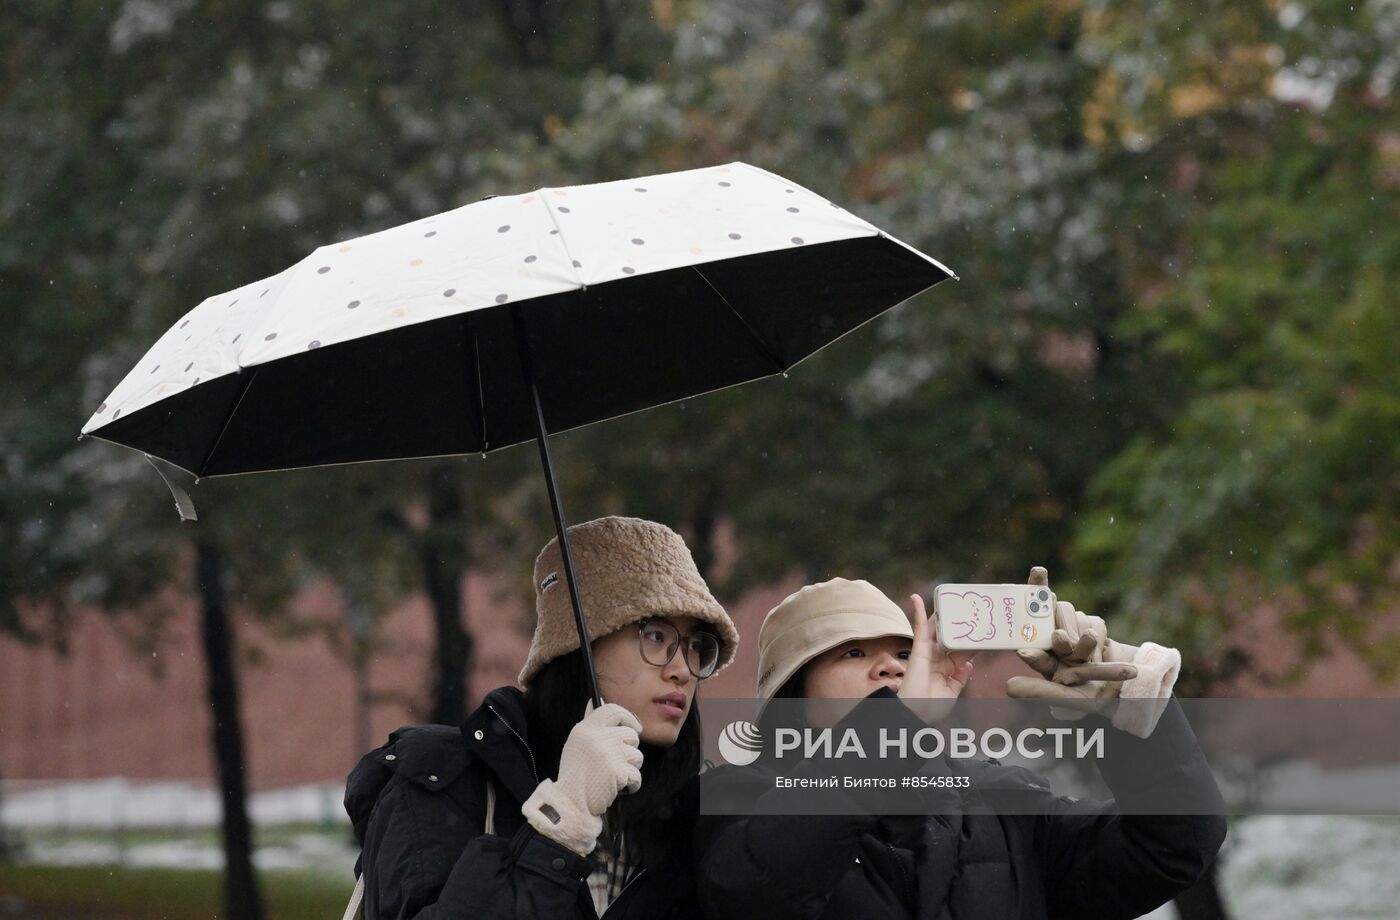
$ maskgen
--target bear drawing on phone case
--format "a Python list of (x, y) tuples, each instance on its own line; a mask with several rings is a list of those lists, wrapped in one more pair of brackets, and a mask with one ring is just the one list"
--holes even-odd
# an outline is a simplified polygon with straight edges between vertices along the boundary
[(950, 638), (979, 642), (991, 640), (996, 637), (996, 627), (993, 617), (993, 602), (990, 596), (971, 592), (960, 595), (952, 594), (940, 594), (940, 600), (947, 598), (957, 605), (957, 618), (951, 621), (954, 626), (964, 628), (962, 632), (955, 635)]

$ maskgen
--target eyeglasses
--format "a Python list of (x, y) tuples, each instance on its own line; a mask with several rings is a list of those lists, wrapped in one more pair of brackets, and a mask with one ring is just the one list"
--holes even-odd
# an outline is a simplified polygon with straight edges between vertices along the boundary
[(683, 637), (675, 626), (666, 620), (647, 618), (639, 622), (639, 641), (642, 658), (649, 664), (658, 667), (664, 667), (673, 659), (678, 650), (683, 649), (684, 659), (690, 672), (700, 680), (713, 676), (718, 664), (720, 645), (717, 637), (705, 632), (697, 632)]

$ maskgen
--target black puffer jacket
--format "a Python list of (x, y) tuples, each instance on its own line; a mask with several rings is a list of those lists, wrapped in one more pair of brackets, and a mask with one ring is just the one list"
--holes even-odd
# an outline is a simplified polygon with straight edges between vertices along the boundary
[[(363, 851), (356, 870), (365, 874), (364, 920), (487, 920), (491, 918), (597, 918), (585, 881), (597, 864), (536, 833), (519, 811), (538, 783), (530, 750), (523, 696), (515, 687), (495, 689), (460, 728), (437, 725), (404, 727), (392, 732), (388, 744), (364, 756), (348, 778), (344, 803)], [(698, 915), (689, 848), (695, 804), (693, 784), (675, 803), (667, 820), (675, 823), (676, 850), (660, 855), (627, 885), (605, 912), (605, 918), (684, 918)], [(495, 835), (484, 834), (488, 777), (493, 781)]]
[[(940, 816), (700, 816), (696, 830), (701, 902), (707, 917), (741, 920), (918, 918), (922, 920), (1049, 920), (1130, 920), (1158, 907), (1195, 882), (1213, 860), (1226, 835), (1218, 790), (1180, 705), (1173, 698), (1148, 740), (1109, 729), (1117, 752), (1100, 766), (1106, 783), (1124, 805), (1147, 793), (1217, 806), (1208, 815), (1142, 816), (1119, 814), (1115, 802), (1079, 802), (1055, 796), (1046, 781), (1030, 771), (986, 761), (955, 761), (979, 795), (1023, 797), (1016, 810), (1035, 813), (1006, 815), (969, 813)], [(706, 775), (705, 782), (753, 785), (752, 796), (774, 787), (772, 776), (759, 763), (749, 768), (722, 767)], [(885, 689), (871, 696), (894, 696)]]

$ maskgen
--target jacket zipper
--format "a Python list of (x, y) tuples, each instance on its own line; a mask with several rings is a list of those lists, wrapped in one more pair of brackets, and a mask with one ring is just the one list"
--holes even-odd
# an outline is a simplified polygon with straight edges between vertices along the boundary
[(645, 866), (627, 882), (627, 883), (618, 893), (605, 910), (602, 917), (605, 917), (612, 912), (614, 907), (622, 901), (623, 896), (629, 888), (633, 886), (648, 870)]
[(886, 843), (902, 880), (904, 893), (912, 907), (916, 907), (914, 893), (911, 889), (910, 880), (900, 860), (899, 855), (896, 849), (892, 844)]
[(539, 781), (534, 759), (533, 754), (527, 743), (511, 725), (508, 721), (501, 717), (494, 707), (488, 704), (487, 708), (492, 712), (494, 716), (500, 720), (520, 744), (527, 754), (530, 764), (532, 772), (532, 776), (538, 786)]

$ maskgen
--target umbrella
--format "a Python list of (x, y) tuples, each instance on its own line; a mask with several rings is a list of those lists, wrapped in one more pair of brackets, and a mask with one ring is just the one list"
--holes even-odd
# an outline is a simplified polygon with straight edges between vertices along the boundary
[(818, 194), (764, 169), (737, 163), (633, 179), (496, 196), (444, 213), (318, 249), (279, 274), (204, 300), (167, 330), (98, 408), (81, 433), (143, 452), (165, 477), (185, 518), (194, 518), (192, 503), (171, 478), (169, 466), (200, 478), (365, 461), (480, 454), (534, 439), (538, 444), (588, 673), (594, 672), (574, 578), (562, 505), (554, 479), (546, 435), (788, 370), (796, 363), (877, 315), (951, 275), (949, 269)]

